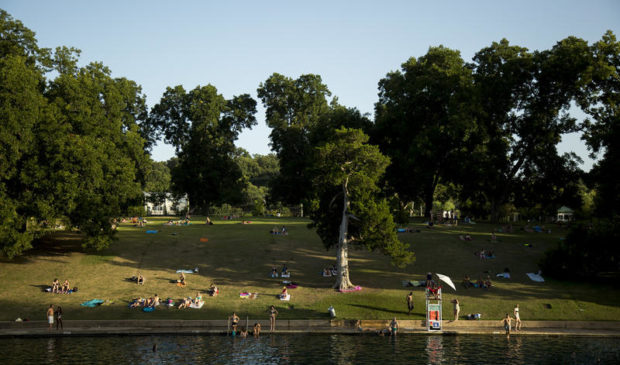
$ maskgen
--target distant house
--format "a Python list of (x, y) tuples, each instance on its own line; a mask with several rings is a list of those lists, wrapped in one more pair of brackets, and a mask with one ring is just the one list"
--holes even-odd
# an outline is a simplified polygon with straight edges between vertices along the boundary
[(560, 222), (568, 222), (573, 220), (573, 217), (574, 211), (568, 207), (564, 206), (561, 206), (557, 211), (557, 221)]
[(145, 205), (144, 207), (147, 215), (177, 215), (187, 210), (189, 206), (189, 202), (186, 196), (176, 199), (171, 193), (166, 193), (159, 202), (153, 203), (153, 201), (160, 200), (156, 197), (162, 193), (144, 192), (145, 201)]

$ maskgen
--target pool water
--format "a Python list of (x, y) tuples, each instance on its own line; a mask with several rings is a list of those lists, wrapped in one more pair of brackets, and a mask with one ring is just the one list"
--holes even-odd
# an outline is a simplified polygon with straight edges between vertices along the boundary
[(119, 336), (95, 337), (17, 338), (0, 338), (0, 355), (3, 364), (242, 364), (475, 364), (620, 364), (620, 338), (517, 336), (480, 336), (402, 335), (394, 338), (366, 335), (267, 335), (258, 337), (236, 338), (221, 336)]

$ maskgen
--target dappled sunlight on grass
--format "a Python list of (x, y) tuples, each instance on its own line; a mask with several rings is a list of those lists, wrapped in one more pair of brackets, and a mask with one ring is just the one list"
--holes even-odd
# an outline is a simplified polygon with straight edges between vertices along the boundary
[[(79, 234), (58, 232), (58, 240), (48, 240), (22, 258), (1, 262), (0, 289), (4, 294), (0, 303), (3, 307), (0, 320), (13, 320), (18, 316), (37, 319), (44, 318), (45, 308), (51, 303), (62, 305), (68, 319), (223, 319), (235, 310), (252, 318), (266, 318), (269, 305), (276, 305), (282, 319), (327, 318), (327, 307), (334, 305), (340, 318), (384, 319), (406, 315), (405, 295), (413, 290), (415, 310), (410, 319), (422, 318), (424, 305), (423, 288), (402, 287), (402, 281), (423, 280), (427, 271), (449, 275), (458, 287), (456, 291), (444, 287), (444, 312), (451, 313), (450, 299), (459, 298), (462, 314), (483, 312), (483, 319), (498, 319), (519, 302), (524, 319), (613, 320), (620, 318), (619, 290), (606, 286), (548, 280), (543, 283), (532, 283), (524, 273), (538, 271), (537, 263), (546, 249), (554, 247), (565, 232), (556, 230), (551, 234), (523, 232), (497, 233), (498, 242), (490, 242), (490, 232), (497, 227), (485, 224), (427, 229), (420, 222), (408, 225), (421, 232), (399, 233), (398, 237), (411, 245), (417, 256), (416, 263), (403, 269), (391, 265), (389, 257), (363, 250), (350, 250), (351, 282), (364, 288), (359, 292), (341, 294), (331, 288), (335, 278), (321, 276), (322, 269), (335, 262), (335, 250), (326, 250), (316, 234), (306, 228), (308, 220), (288, 218), (249, 218), (251, 224), (241, 225), (240, 220), (226, 221), (214, 220), (214, 226), (205, 225), (203, 217), (195, 217), (189, 226), (167, 226), (168, 217), (150, 218), (146, 228), (126, 223), (119, 226), (118, 239), (107, 249), (98, 253), (82, 253)], [(163, 307), (150, 314), (126, 308), (132, 298), (153, 296), (156, 292), (162, 298), (180, 299), (207, 290), (211, 283), (217, 283), (221, 293), (218, 297), (208, 297), (202, 310), (181, 310)], [(56, 277), (69, 280), (80, 291), (69, 295), (46, 294), (41, 291)], [(465, 289), (459, 284), (466, 274), (474, 281), (489, 276), (495, 285), (490, 289)], [(276, 297), (282, 289), (284, 279), (296, 282), (300, 287), (290, 290), (291, 302), (280, 302)], [(197, 268), (200, 272), (187, 275), (187, 288), (176, 287), (177, 269)], [(113, 305), (94, 308), (79, 307), (80, 302), (95, 298), (113, 300)], [(275, 265), (279, 270), (285, 262), (292, 274), (291, 278), (270, 278), (271, 267)], [(473, 254), (482, 249), (494, 251), (495, 258), (483, 261)], [(128, 280), (140, 271), (146, 278), (146, 285), (140, 286)], [(269, 229), (287, 226), (288, 235), (270, 235)], [(258, 299), (240, 299), (241, 291), (259, 292)], [(474, 241), (459, 241), (458, 234), (470, 234)], [(506, 269), (510, 270), (512, 279), (496, 278)], [(157, 234), (147, 234), (146, 230), (158, 230)]]

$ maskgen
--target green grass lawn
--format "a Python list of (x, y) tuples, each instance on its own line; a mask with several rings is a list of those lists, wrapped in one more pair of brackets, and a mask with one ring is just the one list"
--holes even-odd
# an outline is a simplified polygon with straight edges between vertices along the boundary
[[(398, 233), (401, 240), (410, 243), (418, 259), (403, 270), (390, 265), (388, 257), (363, 250), (352, 250), (350, 266), (352, 282), (363, 287), (361, 292), (339, 293), (330, 288), (334, 279), (320, 276), (321, 269), (335, 262), (335, 250), (326, 251), (315, 232), (306, 228), (308, 220), (289, 218), (255, 218), (251, 224), (243, 225), (238, 221), (215, 221), (215, 225), (207, 226), (198, 216), (190, 226), (164, 226), (165, 218), (151, 218), (147, 228), (124, 224), (119, 229), (118, 240), (107, 250), (97, 253), (82, 253), (79, 238), (72, 234), (60, 233), (23, 257), (10, 261), (0, 261), (0, 320), (13, 320), (18, 317), (43, 321), (48, 304), (62, 305), (66, 319), (224, 319), (234, 311), (244, 319), (268, 319), (267, 308), (274, 304), (279, 312), (279, 319), (307, 319), (328, 318), (327, 307), (334, 305), (339, 318), (368, 319), (407, 318), (405, 298), (409, 291), (414, 291), (415, 311), (408, 319), (424, 319), (424, 292), (422, 288), (402, 288), (402, 280), (423, 280), (428, 270), (451, 276), (458, 290), (444, 289), (444, 318), (451, 319), (452, 306), (449, 301), (457, 297), (461, 304), (461, 314), (482, 313), (482, 319), (498, 319), (519, 303), (523, 320), (620, 320), (619, 291), (613, 287), (591, 283), (564, 282), (547, 279), (543, 284), (530, 281), (525, 273), (538, 271), (537, 263), (546, 249), (553, 247), (567, 232), (554, 227), (553, 233), (527, 233), (516, 229), (513, 234), (497, 233), (499, 242), (490, 242), (490, 233), (496, 226), (483, 224), (427, 229), (421, 224), (410, 224), (421, 233)], [(220, 287), (220, 296), (207, 298), (204, 308), (181, 310), (161, 306), (151, 314), (126, 307), (132, 298), (157, 295), (177, 299), (207, 289), (213, 281)], [(292, 297), (289, 303), (276, 298), (282, 287), (281, 279), (269, 278), (270, 268), (275, 264), (280, 267), (286, 262), (300, 288), (290, 290)], [(474, 280), (489, 273), (493, 278), (507, 267), (511, 270), (512, 279), (496, 279), (492, 289), (464, 289), (460, 284), (466, 274)], [(68, 280), (80, 290), (70, 295), (51, 294), (41, 291), (55, 278)], [(188, 286), (182, 289), (170, 282), (177, 279), (176, 269), (189, 269), (199, 267), (199, 273), (187, 275)], [(114, 304), (93, 308), (80, 307), (80, 303), (93, 298), (112, 300)], [(482, 262), (472, 254), (482, 248), (494, 250), (496, 258)], [(289, 236), (272, 236), (269, 231), (275, 225), (288, 227)], [(147, 278), (143, 287), (126, 280), (139, 271)], [(238, 298), (242, 291), (259, 292), (259, 297), (254, 300)], [(458, 234), (471, 234), (472, 242), (459, 241)], [(145, 234), (150, 229), (160, 230), (158, 234)], [(206, 244), (199, 240), (208, 237)]]

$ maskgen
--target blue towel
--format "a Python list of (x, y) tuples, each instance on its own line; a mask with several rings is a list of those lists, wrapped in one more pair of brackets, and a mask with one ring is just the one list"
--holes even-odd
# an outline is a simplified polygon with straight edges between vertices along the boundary
[(153, 307), (144, 307), (142, 310), (145, 312), (152, 312), (156, 309)]
[(81, 303), (81, 306), (89, 307), (92, 308), (104, 303), (104, 300), (97, 299), (94, 299)]
[(149, 234), (155, 234), (159, 232), (156, 230), (147, 230), (146, 233)]

